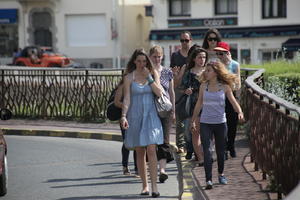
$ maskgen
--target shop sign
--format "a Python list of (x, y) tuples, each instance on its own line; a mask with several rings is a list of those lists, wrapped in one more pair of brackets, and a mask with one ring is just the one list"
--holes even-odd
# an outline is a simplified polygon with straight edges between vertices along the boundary
[(225, 18), (210, 18), (192, 19), (170, 19), (168, 20), (168, 24), (169, 28), (189, 27), (213, 27), (228, 26), (237, 25), (237, 21), (238, 21), (237, 17), (229, 17)]
[(17, 10), (18, 11), (17, 9), (0, 9), (0, 24), (13, 24), (17, 23), (17, 19), (18, 17), (17, 12), (18, 14)]

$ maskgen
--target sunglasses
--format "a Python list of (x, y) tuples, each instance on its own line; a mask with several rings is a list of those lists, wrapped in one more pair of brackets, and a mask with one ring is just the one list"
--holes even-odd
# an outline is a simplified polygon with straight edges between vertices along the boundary
[(206, 40), (211, 41), (218, 41), (216, 37), (214, 38), (209, 38)]
[(227, 52), (216, 52), (216, 55), (219, 56), (223, 56), (227, 54)]
[(187, 39), (180, 39), (180, 41), (181, 43), (186, 42), (187, 43), (191, 40)]

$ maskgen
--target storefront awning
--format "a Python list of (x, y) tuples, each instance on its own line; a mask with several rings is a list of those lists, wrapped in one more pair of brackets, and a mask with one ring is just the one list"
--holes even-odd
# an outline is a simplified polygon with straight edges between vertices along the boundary
[(18, 10), (16, 9), (0, 9), (0, 24), (13, 24), (17, 23), (18, 15), (17, 16)]
[(289, 39), (283, 43), (282, 44), (282, 48), (285, 48), (286, 51), (296, 51), (300, 50), (300, 38), (293, 38)]
[[(223, 27), (218, 29), (222, 36), (222, 38), (257, 38), (264, 37), (287, 36), (292, 36), (300, 34), (300, 24), (295, 25), (273, 26), (267, 26), (245, 27), (235, 27), (225, 28)], [(151, 40), (179, 40), (180, 34), (183, 30), (191, 31), (193, 39), (203, 39), (206, 32), (209, 29), (207, 28), (184, 28), (186, 29), (180, 28), (174, 28), (155, 30), (151, 30), (149, 38)]]

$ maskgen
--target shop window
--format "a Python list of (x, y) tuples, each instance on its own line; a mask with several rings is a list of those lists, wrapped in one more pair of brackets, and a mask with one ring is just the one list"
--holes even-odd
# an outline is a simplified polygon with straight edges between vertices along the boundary
[(286, 16), (286, 0), (262, 0), (262, 12), (263, 18), (285, 18)]
[(12, 57), (13, 55), (14, 50), (18, 48), (18, 26), (14, 24), (7, 24), (3, 25), (0, 25), (0, 58), (3, 57)]
[(251, 53), (250, 49), (241, 49), (241, 63), (244, 64), (250, 64), (251, 60)]
[(237, 60), (238, 60), (238, 53), (237, 49), (231, 48), (230, 52), (231, 52), (232, 59)]
[(191, 0), (169, 0), (169, 15), (172, 16), (191, 16)]
[(216, 15), (233, 14), (237, 14), (237, 0), (215, 0), (215, 13)]

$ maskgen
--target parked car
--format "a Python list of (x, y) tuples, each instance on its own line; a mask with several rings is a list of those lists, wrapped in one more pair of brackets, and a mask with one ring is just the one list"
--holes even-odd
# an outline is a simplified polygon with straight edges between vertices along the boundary
[[(7, 144), (3, 135), (3, 133), (1, 129), (0, 130), (0, 196), (4, 196), (7, 192), (7, 181), (8, 177), (7, 168), (8, 167), (7, 162)], [(3, 120), (7, 120), (11, 118), (12, 116), (12, 114), (10, 110), (6, 109), (0, 109), (0, 119)]]
[(57, 53), (53, 52), (52, 48), (50, 47), (49, 47), (28, 46), (23, 49), (20, 55), (21, 56), (16, 57), (13, 62), (13, 65), (20, 66), (41, 67), (68, 67), (71, 65), (72, 61), (70, 58), (62, 54)]

